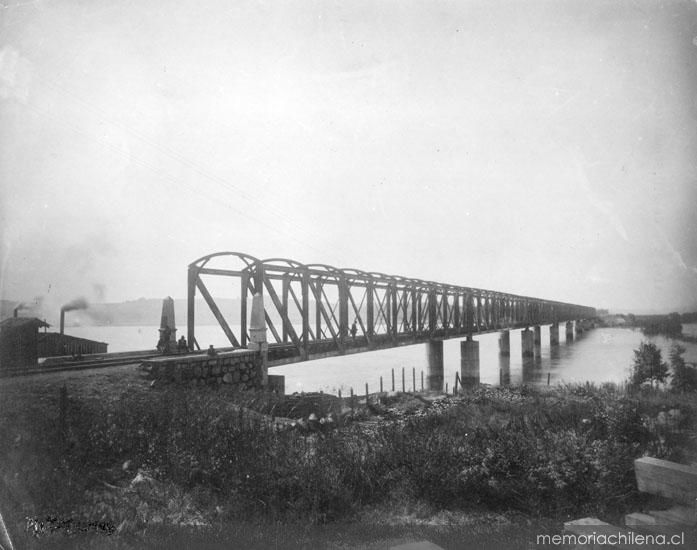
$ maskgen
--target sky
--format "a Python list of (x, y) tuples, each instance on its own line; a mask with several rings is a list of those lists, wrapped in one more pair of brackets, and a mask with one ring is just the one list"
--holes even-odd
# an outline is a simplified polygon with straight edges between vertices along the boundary
[(196, 2), (105, 0), (0, 0), (0, 297), (6, 300), (63, 302), (81, 295), (94, 302), (186, 296), (186, 267), (194, 259), (218, 251), (241, 251), (259, 258), (282, 257), (540, 297), (619, 311), (695, 311), (697, 303), (697, 2), (691, 1), (333, 1), (203, 0)]

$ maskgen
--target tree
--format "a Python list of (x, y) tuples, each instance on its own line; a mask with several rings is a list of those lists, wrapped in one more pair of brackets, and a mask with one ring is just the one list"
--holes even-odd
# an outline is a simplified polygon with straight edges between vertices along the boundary
[(687, 364), (682, 356), (686, 352), (685, 348), (676, 343), (672, 346), (669, 357), (671, 367), (672, 371), (671, 386), (674, 390), (681, 391), (693, 391), (697, 389), (697, 369)]
[(668, 375), (668, 365), (662, 359), (661, 350), (654, 344), (650, 342), (641, 342), (639, 349), (633, 351), (635, 355), (633, 369), (630, 382), (633, 386), (638, 386), (647, 381), (651, 382), (652, 386), (657, 382), (664, 382)]

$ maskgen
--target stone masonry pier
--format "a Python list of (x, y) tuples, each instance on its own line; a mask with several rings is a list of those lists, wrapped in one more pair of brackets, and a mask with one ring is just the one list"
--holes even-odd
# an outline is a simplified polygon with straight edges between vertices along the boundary
[(262, 357), (257, 351), (239, 350), (220, 352), (214, 356), (202, 354), (167, 355), (150, 359), (142, 363), (141, 368), (147, 371), (151, 379), (169, 382), (183, 383), (192, 386), (219, 385), (228, 385), (241, 390), (262, 388), (263, 375), (262, 370)]

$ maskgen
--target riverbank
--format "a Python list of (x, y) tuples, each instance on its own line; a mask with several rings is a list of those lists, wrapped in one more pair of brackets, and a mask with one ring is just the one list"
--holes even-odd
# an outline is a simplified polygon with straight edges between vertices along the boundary
[[(624, 512), (641, 510), (647, 503), (634, 487), (633, 459), (646, 454), (683, 463), (697, 462), (694, 434), (697, 414), (694, 397), (655, 390), (632, 396), (612, 385), (545, 388), (478, 387), (456, 397), (403, 394), (372, 396), (368, 405), (316, 395), (283, 399), (261, 394), (234, 394), (204, 388), (184, 391), (174, 386), (153, 387), (140, 370), (123, 368), (117, 373), (100, 373), (56, 379), (37, 378), (1, 386), (0, 439), (11, 443), (1, 449), (3, 515), (23, 547), (139, 548), (198, 546), (203, 543), (252, 548), (384, 548), (383, 542), (426, 538), (446, 548), (474, 546), (505, 548), (524, 547), (538, 532), (558, 533), (564, 520), (590, 515), (615, 523)], [(25, 519), (49, 517), (72, 521), (73, 525), (104, 527), (70, 535), (67, 526), (33, 539), (21, 533)]]

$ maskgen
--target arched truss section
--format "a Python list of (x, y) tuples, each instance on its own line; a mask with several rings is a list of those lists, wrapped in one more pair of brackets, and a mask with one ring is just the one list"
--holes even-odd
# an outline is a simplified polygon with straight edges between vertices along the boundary
[[(595, 317), (593, 308), (517, 295), (351, 268), (339, 268), (322, 263), (305, 264), (286, 258), (269, 258), (262, 260), (241, 252), (217, 252), (197, 259), (189, 265), (187, 326), (190, 346), (198, 345), (195, 336), (195, 295), (199, 292), (214, 315), (233, 347), (246, 347), (249, 340), (249, 322), (251, 299), (255, 294), (263, 294), (270, 359), (290, 361), (424, 342), (433, 338), (462, 337), (476, 333)], [(231, 324), (221, 312), (203, 281), (207, 276), (224, 276), (239, 280), (240, 299), (238, 324)]]

